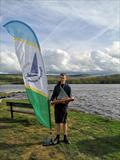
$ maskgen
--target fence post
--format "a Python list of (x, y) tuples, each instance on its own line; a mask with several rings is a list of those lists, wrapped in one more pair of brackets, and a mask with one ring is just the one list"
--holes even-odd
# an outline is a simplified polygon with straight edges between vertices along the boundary
[(14, 116), (13, 118), (13, 112), (12, 103), (10, 103), (10, 107), (11, 117), (13, 120)]

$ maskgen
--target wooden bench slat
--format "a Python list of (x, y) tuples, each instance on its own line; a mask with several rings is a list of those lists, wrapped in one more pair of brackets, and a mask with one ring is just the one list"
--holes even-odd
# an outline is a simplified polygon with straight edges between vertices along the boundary
[(33, 108), (31, 104), (24, 103), (12, 102), (7, 102), (7, 106), (11, 106), (12, 104), (12, 106), (21, 107), (26, 108), (24, 107), (29, 108)]
[[(7, 106), (11, 107), (7, 110), (11, 112), (11, 117), (13, 120), (13, 114), (14, 112), (28, 114), (34, 115), (34, 111), (32, 105), (27, 103), (13, 102), (7, 102), (7, 104), (6, 102)], [(24, 109), (28, 108), (32, 110), (24, 110), (20, 108), (26, 108)], [(18, 109), (18, 107), (19, 107), (19, 108)]]
[[(21, 110), (17, 108), (12, 109), (13, 112), (17, 112), (21, 113), (30, 114), (34, 115), (34, 111), (32, 110), (27, 111), (29, 110)], [(9, 108), (8, 111), (11, 111)]]

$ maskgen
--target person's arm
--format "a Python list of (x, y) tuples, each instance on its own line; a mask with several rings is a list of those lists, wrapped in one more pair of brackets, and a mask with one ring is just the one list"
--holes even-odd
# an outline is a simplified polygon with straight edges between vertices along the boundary
[(55, 86), (50, 100), (52, 102), (56, 97), (56, 86)]
[[(67, 92), (66, 92), (69, 98), (71, 98), (71, 88), (68, 84), (67, 88)], [(67, 101), (64, 102), (64, 104), (68, 105), (70, 101), (69, 102), (67, 98)]]
[(71, 92), (71, 88), (72, 87), (68, 86), (68, 90), (67, 95), (70, 97), (72, 97)]

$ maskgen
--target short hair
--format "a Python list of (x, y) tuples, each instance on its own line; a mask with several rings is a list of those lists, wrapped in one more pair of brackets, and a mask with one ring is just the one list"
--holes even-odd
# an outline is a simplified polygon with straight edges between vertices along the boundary
[(66, 76), (66, 73), (60, 73), (60, 76)]

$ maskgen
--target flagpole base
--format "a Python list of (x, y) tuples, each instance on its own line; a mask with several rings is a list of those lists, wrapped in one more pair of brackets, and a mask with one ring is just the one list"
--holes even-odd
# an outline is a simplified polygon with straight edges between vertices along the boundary
[(44, 146), (49, 146), (54, 145), (54, 142), (52, 138), (48, 139), (45, 139), (42, 144)]

